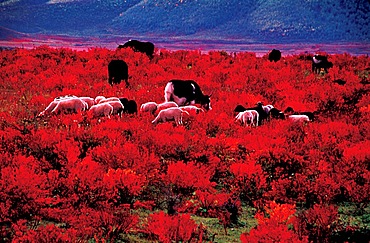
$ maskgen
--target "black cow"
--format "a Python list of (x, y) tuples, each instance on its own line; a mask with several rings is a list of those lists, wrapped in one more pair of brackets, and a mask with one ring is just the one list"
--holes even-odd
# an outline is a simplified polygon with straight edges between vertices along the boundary
[(122, 45), (119, 45), (118, 48), (125, 48), (129, 47), (133, 49), (134, 51), (144, 53), (150, 58), (152, 58), (154, 53), (154, 44), (150, 42), (143, 42), (136, 40), (129, 40), (129, 41)]
[(128, 80), (128, 66), (125, 61), (121, 60), (112, 60), (108, 65), (108, 74), (109, 78), (108, 79), (108, 83), (111, 85), (116, 84), (120, 84), (122, 79), (123, 80), (126, 82), (126, 87), (130, 86), (129, 85)]
[(321, 69), (324, 69), (325, 72), (328, 72), (328, 69), (333, 67), (333, 63), (328, 61), (327, 57), (321, 55), (315, 54), (312, 59), (312, 72), (317, 73), (317, 74), (321, 72)]
[(268, 59), (271, 63), (272, 61), (276, 62), (280, 60), (281, 58), (281, 51), (274, 49), (269, 53), (268, 58)]
[(199, 85), (195, 81), (191, 80), (170, 80), (165, 87), (165, 102), (173, 101), (180, 106), (199, 104), (206, 110), (211, 110), (210, 99), (211, 95), (204, 95), (201, 90)]

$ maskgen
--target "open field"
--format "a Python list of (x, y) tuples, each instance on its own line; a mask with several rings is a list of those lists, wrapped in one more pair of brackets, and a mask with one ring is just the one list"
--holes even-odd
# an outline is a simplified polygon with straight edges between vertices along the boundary
[[(0, 239), (5, 241), (24, 242), (270, 242), (365, 242), (369, 240), (370, 118), (369, 72), (370, 58), (363, 55), (331, 54), (327, 57), (333, 64), (328, 73), (313, 74), (308, 54), (286, 55), (276, 63), (250, 52), (229, 53), (221, 51), (178, 51), (158, 50), (153, 59), (128, 49), (91, 48), (83, 51), (42, 46), (32, 49), (0, 50)], [(67, 95), (86, 96), (125, 97), (136, 101), (138, 105), (149, 101), (164, 102), (164, 86), (170, 79), (194, 79), (206, 94), (212, 94), (211, 100), (212, 110), (195, 116), (185, 117), (183, 127), (170, 122), (153, 125), (154, 116), (146, 113), (98, 118), (91, 118), (86, 113), (37, 116), (56, 97)], [(315, 112), (316, 120), (306, 123), (293, 123), (286, 120), (270, 120), (257, 127), (245, 127), (234, 121), (233, 109), (239, 104), (251, 108), (259, 101), (283, 110), (289, 106), (298, 111)], [(111, 87), (107, 80), (107, 64), (114, 59), (122, 59), (128, 63), (130, 88), (122, 84)]]

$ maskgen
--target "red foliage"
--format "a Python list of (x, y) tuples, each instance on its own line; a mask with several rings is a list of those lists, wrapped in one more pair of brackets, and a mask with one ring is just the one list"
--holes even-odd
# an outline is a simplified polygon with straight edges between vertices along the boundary
[[(86, 51), (77, 51), (64, 48), (56, 49), (43, 46), (31, 50), (23, 49), (0, 50), (0, 103), (0, 206), (1, 236), (10, 241), (29, 241), (32, 237), (39, 240), (62, 241), (67, 238), (73, 241), (113, 240), (135, 228), (138, 216), (127, 209), (168, 210), (217, 217), (227, 226), (229, 221), (226, 206), (232, 197), (235, 209), (240, 214), (240, 203), (248, 204), (262, 211), (269, 200), (281, 203), (268, 205), (267, 210), (268, 217), (258, 214), (259, 225), (248, 234), (242, 234), (242, 240), (269, 241), (268, 236), (277, 241), (311, 240), (326, 241), (336, 227), (337, 215), (335, 205), (340, 202), (352, 202), (362, 208), (369, 203), (369, 148), (370, 132), (369, 57), (344, 54), (328, 55), (334, 66), (328, 73), (315, 74), (311, 72), (311, 63), (298, 55), (286, 56), (276, 63), (269, 62), (266, 57), (258, 57), (253, 53), (230, 54), (225, 52), (174, 51), (162, 50), (150, 60), (143, 54), (127, 49), (110, 50), (96, 47)], [(165, 83), (172, 79), (193, 79), (198, 82), (205, 94), (212, 94), (212, 110), (186, 119), (184, 126), (175, 126), (171, 123), (152, 125), (153, 116), (148, 114), (96, 119), (89, 118), (86, 114), (65, 114), (42, 117), (37, 116), (56, 96), (71, 95), (95, 97), (99, 95), (125, 97), (135, 100), (138, 105), (149, 101), (162, 102)], [(271, 120), (253, 129), (245, 128), (234, 122), (233, 111), (236, 105), (253, 106), (258, 100), (282, 110), (291, 105), (296, 111), (315, 111), (316, 120), (307, 124), (293, 124), (289, 121)], [(162, 241), (190, 239), (196, 225), (187, 215), (168, 216), (162, 212), (149, 217), (148, 230)], [(107, 81), (107, 65), (111, 59), (122, 59), (128, 63), (131, 87), (126, 89), (123, 85), (110, 86)], [(297, 221), (293, 205), (302, 205), (303, 212)], [(53, 225), (41, 226), (35, 222), (54, 222)], [(167, 228), (163, 227), (158, 220), (165, 220)], [(346, 83), (333, 82), (340, 78)]]

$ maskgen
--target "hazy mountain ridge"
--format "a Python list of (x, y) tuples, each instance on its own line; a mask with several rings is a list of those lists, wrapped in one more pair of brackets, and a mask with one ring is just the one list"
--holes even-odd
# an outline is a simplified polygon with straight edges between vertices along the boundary
[(14, 0), (0, 2), (0, 26), (24, 33), (63, 34), (78, 36), (89, 36), (112, 35), (165, 37), (180, 36), (185, 38), (208, 39), (238, 39), (267, 42), (302, 41), (314, 42), (337, 41), (355, 41), (370, 42), (370, 37), (370, 4), (368, 0), (341, 0), (337, 1), (327, 0), (289, 0), (285, 1), (263, 0), (202, 0), (137, 0), (115, 1), (85, 0)]

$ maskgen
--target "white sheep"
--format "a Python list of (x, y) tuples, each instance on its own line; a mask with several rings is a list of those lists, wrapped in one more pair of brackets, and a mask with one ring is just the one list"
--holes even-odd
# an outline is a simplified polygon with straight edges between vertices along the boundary
[(113, 111), (112, 115), (119, 115), (121, 117), (124, 110), (124, 108), (123, 104), (119, 101), (112, 101), (108, 102), (98, 103), (101, 104), (107, 103), (109, 104), (113, 107)]
[(98, 117), (106, 117), (110, 118), (110, 115), (112, 115), (114, 110), (113, 106), (108, 103), (103, 103), (101, 104), (97, 104), (92, 106), (89, 111), (89, 115), (90, 115), (95, 118)]
[(152, 124), (158, 124), (159, 122), (174, 121), (176, 122), (176, 125), (181, 125), (183, 124), (182, 119), (184, 113), (188, 115), (190, 114), (186, 111), (184, 111), (177, 107), (172, 107), (170, 108), (165, 109), (161, 111), (160, 111), (156, 118), (152, 121)]
[(57, 104), (53, 110), (50, 112), (54, 114), (65, 113), (78, 113), (86, 110), (86, 108), (88, 105), (84, 101), (77, 97), (75, 98), (63, 99), (57, 102)]
[(108, 97), (110, 98), (105, 98), (99, 99), (99, 102), (98, 100), (97, 104), (100, 103), (104, 103), (114, 101), (119, 101), (120, 103), (120, 99), (117, 97)]
[(153, 114), (154, 114), (154, 113), (157, 109), (157, 103), (153, 102), (146, 102), (148, 103), (143, 103), (140, 108), (140, 112), (149, 112)]
[(87, 109), (90, 109), (94, 104), (95, 106), (95, 100), (93, 98), (89, 97), (78, 97), (85, 102), (86, 102), (87, 106), (88, 105)]
[(106, 99), (104, 96), (96, 96), (95, 100), (95, 104), (98, 104), (101, 100)]
[(189, 114), (194, 115), (201, 113), (203, 113), (206, 111), (202, 108), (200, 108), (196, 106), (192, 105), (187, 105), (189, 106), (185, 106), (179, 107), (179, 108), (184, 111), (187, 111)]
[(168, 108), (174, 107), (178, 107), (178, 106), (175, 102), (169, 101), (168, 102), (164, 102), (157, 105), (157, 109), (155, 110), (155, 114), (159, 114), (160, 111)]
[(37, 116), (39, 117), (44, 116), (52, 113), (50, 112), (56, 107), (59, 102), (60, 101), (55, 101), (55, 100), (53, 101), (46, 107), (44, 111), (40, 112)]
[(258, 126), (259, 120), (259, 113), (255, 110), (247, 110), (243, 112), (241, 112), (234, 118), (239, 121), (246, 126), (250, 125), (251, 126)]
[(310, 120), (308, 116), (306, 115), (290, 115), (287, 117), (290, 121), (295, 122), (309, 122)]

